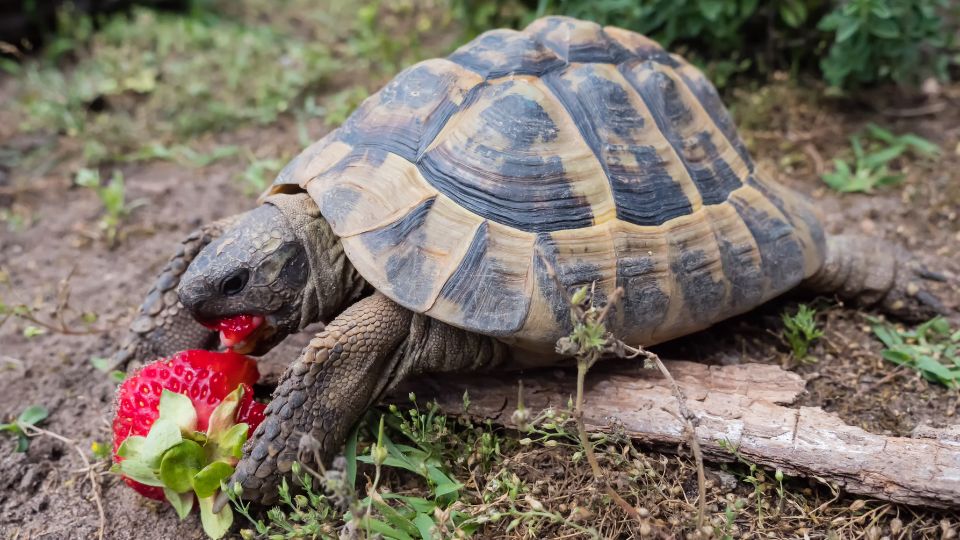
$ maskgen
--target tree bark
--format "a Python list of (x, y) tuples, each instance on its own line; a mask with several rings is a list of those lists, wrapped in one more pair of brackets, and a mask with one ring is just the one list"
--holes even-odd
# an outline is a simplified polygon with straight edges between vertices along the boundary
[[(684, 361), (665, 362), (685, 395), (688, 407), (699, 420), (696, 433), (706, 457), (713, 461), (732, 461), (734, 456), (720, 445), (724, 439), (746, 459), (767, 467), (781, 469), (786, 475), (815, 477), (851, 492), (900, 503), (945, 508), (960, 508), (960, 428), (936, 429), (919, 427), (912, 437), (881, 436), (844, 423), (839, 417), (818, 407), (789, 407), (805, 389), (805, 382), (799, 375), (768, 364), (713, 366)], [(636, 440), (656, 447), (674, 447), (685, 444), (683, 422), (669, 384), (656, 372), (614, 361), (596, 366), (587, 376), (584, 419), (590, 431), (609, 431), (615, 423)], [(490, 419), (513, 428), (510, 417), (517, 405), (518, 381), (523, 380), (523, 399), (533, 418), (546, 407), (564, 408), (575, 393), (575, 374), (558, 369), (527, 373), (493, 373), (485, 375), (426, 377), (405, 385), (396, 395), (405, 397), (410, 390), (416, 392), (419, 399), (436, 399), (444, 411), (456, 414), (463, 413), (463, 393), (469, 392), (471, 416)]]

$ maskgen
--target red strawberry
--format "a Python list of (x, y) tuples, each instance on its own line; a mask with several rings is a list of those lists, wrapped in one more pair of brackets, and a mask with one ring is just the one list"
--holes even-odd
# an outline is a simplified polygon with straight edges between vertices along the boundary
[[(259, 374), (255, 361), (245, 356), (231, 352), (224, 353), (194, 350), (179, 353), (168, 359), (163, 359), (145, 366), (124, 381), (118, 389), (117, 400), (117, 414), (113, 422), (114, 442), (114, 459), (117, 463), (123, 459), (116, 455), (120, 445), (131, 435), (146, 436), (159, 415), (160, 398), (164, 389), (190, 397), (197, 414), (197, 431), (205, 432), (212, 412), (226, 396), (240, 385), (245, 387), (237, 412), (236, 422), (249, 424), (251, 433), (263, 419), (265, 404), (254, 401), (251, 385), (257, 382)], [(125, 477), (124, 481), (142, 495), (158, 500), (164, 500), (162, 488), (143, 485)]]
[(263, 317), (252, 315), (238, 315), (233, 317), (210, 323), (204, 323), (204, 326), (212, 330), (216, 330), (220, 332), (221, 341), (224, 346), (229, 348), (241, 342), (256, 330), (264, 321)]

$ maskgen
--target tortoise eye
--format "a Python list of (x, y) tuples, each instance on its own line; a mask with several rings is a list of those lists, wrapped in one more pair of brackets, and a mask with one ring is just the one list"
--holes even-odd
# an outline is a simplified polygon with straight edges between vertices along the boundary
[(249, 278), (249, 271), (245, 269), (241, 269), (224, 279), (220, 286), (221, 292), (224, 296), (233, 296), (240, 293), (245, 287)]

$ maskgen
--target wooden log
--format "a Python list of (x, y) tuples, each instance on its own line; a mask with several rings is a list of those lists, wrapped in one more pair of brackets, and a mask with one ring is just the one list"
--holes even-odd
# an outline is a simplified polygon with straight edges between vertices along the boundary
[[(960, 429), (918, 429), (912, 437), (881, 436), (844, 423), (839, 417), (818, 407), (789, 407), (805, 389), (805, 382), (799, 375), (768, 364), (711, 366), (685, 361), (665, 362), (687, 398), (688, 409), (700, 420), (696, 432), (706, 458), (712, 461), (731, 461), (734, 456), (720, 445), (726, 439), (746, 459), (794, 476), (817, 477), (849, 492), (901, 503), (942, 508), (960, 508)], [(659, 447), (686, 444), (676, 400), (666, 380), (655, 370), (645, 370), (623, 362), (612, 361), (598, 366), (587, 375), (585, 399), (585, 423), (591, 431), (608, 431), (616, 422), (635, 440)], [(523, 380), (524, 401), (532, 417), (547, 407), (564, 408), (575, 391), (575, 373), (563, 370), (547, 370), (534, 372), (421, 378), (404, 386), (396, 395), (405, 397), (408, 391), (416, 392), (419, 399), (436, 399), (443, 410), (453, 414), (463, 413), (462, 395), (469, 391), (470, 403), (469, 414), (512, 427), (511, 415), (517, 406), (518, 381)]]

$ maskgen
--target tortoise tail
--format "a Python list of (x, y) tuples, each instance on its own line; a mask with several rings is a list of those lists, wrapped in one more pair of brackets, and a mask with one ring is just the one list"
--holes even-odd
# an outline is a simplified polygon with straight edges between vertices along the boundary
[(903, 248), (880, 239), (858, 236), (838, 235), (827, 237), (827, 257), (822, 267), (804, 283), (808, 288), (819, 293), (835, 294), (863, 306), (879, 308), (888, 313), (904, 320), (915, 321), (925, 320), (939, 314), (946, 314), (947, 310), (938, 298), (927, 290), (925, 282), (947, 280), (944, 276), (925, 269)]

